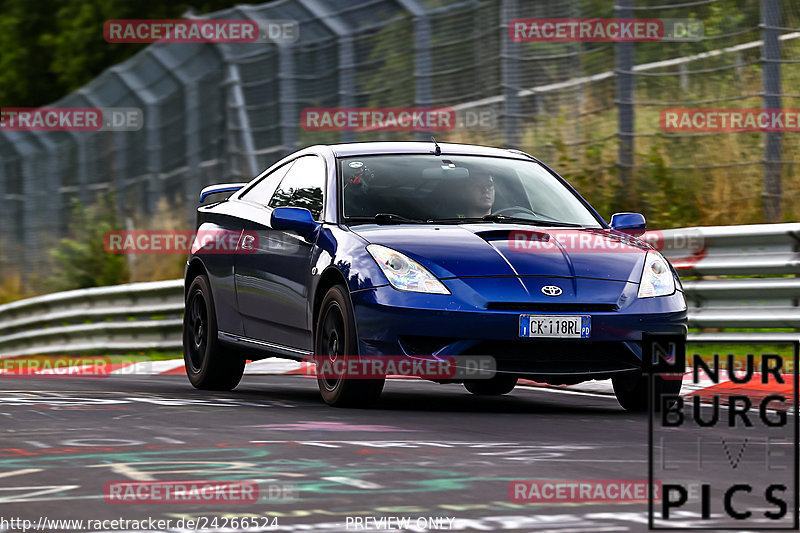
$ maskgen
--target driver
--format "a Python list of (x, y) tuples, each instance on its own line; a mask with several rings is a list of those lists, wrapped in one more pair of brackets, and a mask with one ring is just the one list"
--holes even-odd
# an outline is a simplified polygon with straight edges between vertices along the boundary
[(495, 198), (495, 185), (493, 176), (489, 173), (485, 171), (476, 171), (471, 173), (463, 190), (463, 213), (458, 214), (458, 218), (480, 218), (491, 213)]

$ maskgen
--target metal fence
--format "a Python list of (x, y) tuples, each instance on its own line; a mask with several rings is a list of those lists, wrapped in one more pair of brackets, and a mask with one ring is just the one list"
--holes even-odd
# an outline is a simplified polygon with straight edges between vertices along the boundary
[[(298, 42), (277, 44), (152, 44), (130, 59), (109, 69), (83, 88), (52, 105), (60, 107), (141, 107), (146, 125), (137, 132), (0, 132), (0, 224), (4, 249), (20, 249), (13, 262), (22, 265), (26, 275), (47, 271), (48, 249), (65, 233), (72, 199), (90, 204), (97, 193), (113, 188), (120, 216), (152, 211), (165, 198), (190, 221), (201, 186), (248, 177), (296, 148), (315, 143), (422, 136), (387, 132), (311, 132), (300, 127), (299, 115), (305, 107), (450, 106), (460, 113), (484, 110), (494, 118), (491, 124), (441, 133), (441, 139), (520, 147), (554, 164), (607, 216), (617, 207), (643, 211), (660, 228), (695, 219), (724, 224), (780, 219), (781, 198), (785, 217), (800, 216), (794, 201), (800, 194), (800, 179), (794, 171), (800, 148), (789, 134), (664, 134), (658, 127), (658, 111), (671, 106), (722, 106), (779, 107), (800, 97), (793, 88), (800, 77), (799, 5), (790, 0), (701, 0), (662, 5), (661, 0), (617, 0), (615, 4), (586, 0), (347, 0), (278, 0), (267, 4), (243, 6), (205, 16), (218, 19), (295, 20), (300, 26)], [(645, 43), (518, 43), (508, 39), (508, 22), (516, 18), (703, 18), (706, 36), (696, 41)], [(702, 197), (701, 202), (675, 202), (687, 189)]]
[[(784, 276), (800, 274), (800, 223), (748, 226), (686, 228), (664, 231), (660, 243), (664, 253), (687, 280), (683, 281), (689, 312), (689, 326), (700, 331), (690, 333), (690, 340), (759, 341), (800, 338), (800, 278)], [(63, 292), (0, 305), (0, 356), (101, 351), (179, 350), (181, 346), (183, 299), (183, 279), (167, 281), (140, 283)], [(774, 332), (782, 328), (790, 331)]]

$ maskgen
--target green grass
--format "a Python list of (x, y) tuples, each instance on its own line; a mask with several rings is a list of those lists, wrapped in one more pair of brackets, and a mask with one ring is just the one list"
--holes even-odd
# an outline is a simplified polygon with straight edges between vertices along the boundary
[(145, 361), (152, 361), (176, 359), (180, 359), (184, 356), (178, 351), (163, 351), (153, 350), (134, 353), (122, 354), (108, 354), (100, 350), (91, 350), (84, 353), (78, 354), (69, 354), (59, 355), (55, 354), (47, 355), (35, 355), (15, 357), (10, 359), (14, 359), (16, 362), (30, 360), (39, 360), (59, 358), (95, 360), (110, 364), (125, 363), (129, 362), (133, 363)]

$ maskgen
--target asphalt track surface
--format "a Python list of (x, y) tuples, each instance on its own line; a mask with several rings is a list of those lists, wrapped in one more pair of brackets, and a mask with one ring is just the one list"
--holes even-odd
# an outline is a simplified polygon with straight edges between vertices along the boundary
[[(0, 378), (0, 514), (3, 519), (29, 519), (36, 525), (58, 519), (97, 520), (173, 520), (169, 527), (85, 527), (41, 527), (39, 531), (191, 531), (204, 526), (206, 531), (398, 531), (491, 531), (586, 532), (647, 530), (648, 505), (641, 501), (581, 501), (514, 502), (508, 486), (514, 480), (647, 480), (648, 467), (648, 415), (623, 412), (613, 397), (521, 387), (504, 397), (473, 397), (459, 385), (441, 385), (420, 381), (388, 381), (379, 405), (371, 409), (339, 409), (326, 406), (319, 396), (315, 379), (301, 376), (247, 376), (233, 392), (215, 393), (194, 390), (183, 375), (88, 378)], [(685, 441), (655, 460), (678, 470), (673, 475), (688, 482), (711, 484), (711, 519), (699, 520), (699, 505), (688, 506), (666, 526), (705, 527), (731, 525), (721, 503), (723, 489), (743, 477), (756, 487), (778, 480), (786, 481), (790, 518), (778, 524), (762, 517), (763, 510), (776, 509), (760, 494), (736, 496), (736, 505), (755, 513), (739, 530), (791, 524), (794, 497), (791, 469), (779, 469), (781, 462), (792, 465), (793, 417), (771, 436), (785, 439), (773, 449), (772, 471), (766, 464), (766, 444), (757, 442), (766, 432), (757, 422), (748, 434), (741, 428), (685, 426), (654, 432), (657, 443), (663, 437)], [(257, 503), (108, 503), (103, 494), (108, 481), (243, 480), (259, 484)], [(693, 472), (698, 437), (707, 442), (701, 473)], [(406, 527), (396, 523), (355, 522), (379, 517), (407, 518)], [(231, 518), (249, 518), (247, 527), (232, 527)], [(182, 518), (203, 521), (190, 528), (175, 522)], [(0, 531), (23, 531), (18, 521), (16, 528), (0, 521)]]

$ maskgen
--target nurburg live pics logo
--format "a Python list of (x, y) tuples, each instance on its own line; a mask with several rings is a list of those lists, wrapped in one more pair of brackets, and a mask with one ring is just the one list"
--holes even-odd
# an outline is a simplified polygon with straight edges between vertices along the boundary
[[(655, 394), (650, 397), (649, 422), (649, 529), (736, 530), (796, 530), (800, 525), (798, 517), (798, 489), (800, 484), (798, 468), (798, 381), (797, 366), (800, 341), (774, 341), (770, 345), (791, 344), (794, 352), (792, 374), (786, 372), (789, 360), (777, 354), (730, 353), (723, 357), (715, 353), (709, 362), (697, 354), (692, 355), (691, 383), (704, 385), (686, 396), (664, 395), (656, 405)], [(686, 343), (682, 335), (645, 334), (643, 338), (643, 370), (652, 381), (678, 378), (686, 372)], [(654, 506), (654, 482), (660, 485), (661, 505)], [(746, 365), (736, 365), (744, 356)], [(708, 481), (687, 483), (687, 479)]]

